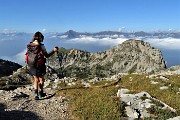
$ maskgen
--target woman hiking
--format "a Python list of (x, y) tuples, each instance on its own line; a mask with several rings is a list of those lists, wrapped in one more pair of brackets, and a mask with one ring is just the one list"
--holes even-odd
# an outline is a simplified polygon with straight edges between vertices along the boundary
[[(35, 33), (33, 37), (32, 42), (29, 43), (27, 47), (26, 60), (27, 63), (29, 67), (31, 75), (33, 75), (34, 80), (34, 84), (35, 100), (41, 99), (41, 98), (46, 96), (46, 93), (43, 92), (44, 80), (44, 76), (46, 73), (46, 64), (45, 66), (46, 58), (47, 58), (54, 54), (54, 53), (58, 51), (58, 47), (54, 47), (54, 48), (51, 52), (47, 53), (45, 46), (42, 43), (44, 39), (44, 37), (42, 33), (38, 31), (38, 32)], [(38, 88), (39, 86), (39, 90)]]

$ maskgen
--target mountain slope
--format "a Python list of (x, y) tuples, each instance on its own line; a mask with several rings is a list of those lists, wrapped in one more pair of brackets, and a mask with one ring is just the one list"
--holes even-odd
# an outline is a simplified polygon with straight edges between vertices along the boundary
[[(65, 76), (82, 78), (105, 77), (119, 73), (149, 73), (159, 69), (163, 69), (166, 68), (165, 62), (164, 62), (162, 54), (160, 50), (150, 46), (150, 44), (143, 41), (137, 40), (127, 40), (121, 44), (111, 49), (105, 51), (94, 53), (95, 54), (86, 51), (74, 49), (67, 50), (62, 48), (61, 47), (59, 57), (60, 55), (61, 68), (60, 72)], [(59, 63), (53, 56), (52, 58), (48, 59), (48, 60), (47, 64), (54, 68), (58, 69)]]
[(20, 68), (22, 67), (22, 66), (18, 64), (13, 62), (0, 59), (0, 77), (11, 75), (13, 72), (14, 71), (15, 71)]

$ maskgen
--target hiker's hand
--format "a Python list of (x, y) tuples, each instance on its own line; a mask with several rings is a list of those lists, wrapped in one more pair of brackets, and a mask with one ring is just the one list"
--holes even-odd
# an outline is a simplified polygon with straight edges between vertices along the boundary
[(56, 47), (52, 50), (55, 52), (59, 51), (58, 50), (58, 47)]

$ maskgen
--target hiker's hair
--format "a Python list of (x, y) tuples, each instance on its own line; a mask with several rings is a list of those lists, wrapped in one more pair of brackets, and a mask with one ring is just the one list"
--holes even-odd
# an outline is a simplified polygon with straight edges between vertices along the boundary
[(32, 41), (38, 40), (39, 43), (44, 40), (44, 37), (42, 33), (38, 31), (38, 32), (35, 33), (33, 37)]

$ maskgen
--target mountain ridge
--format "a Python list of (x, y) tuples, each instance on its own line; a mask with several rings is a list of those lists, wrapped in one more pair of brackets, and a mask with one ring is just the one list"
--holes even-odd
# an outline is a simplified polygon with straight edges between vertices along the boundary
[(117, 46), (114, 47), (108, 50), (103, 51), (99, 52), (93, 53), (83, 50), (74, 49), (70, 49), (60, 48), (59, 55), (54, 55), (54, 56), (47, 59), (47, 65), (59, 70), (64, 76), (69, 77), (92, 78), (96, 76), (97, 77), (107, 77), (113, 75), (114, 75), (120, 72), (123, 73), (147, 73), (154, 72), (159, 69), (165, 69), (166, 67), (165, 61), (163, 60), (163, 56), (160, 50), (151, 46), (150, 44), (141, 40), (134, 40), (130, 39)]
[[(86, 51), (75, 49), (65, 50), (67, 49), (62, 48), (60, 49), (59, 54), (61, 61), (60, 60), (61, 66), (61, 71), (66, 77), (69, 76), (85, 78), (90, 77), (90, 78), (95, 76), (98, 77), (105, 77), (116, 74), (119, 72), (123, 73), (148, 73), (153, 72), (159, 69), (165, 69), (166, 65), (161, 52), (160, 50), (153, 47), (148, 43), (140, 40), (128, 40), (108, 50), (102, 51), (103, 52), (91, 53)], [(56, 56), (52, 57), (47, 60), (47, 64), (53, 68), (57, 69), (59, 67), (59, 63), (56, 57), (58, 57)], [(52, 60), (56, 60), (55, 62)]]
[(124, 36), (123, 37), (131, 38), (132, 36), (135, 37), (153, 37), (162, 38), (169, 37), (176, 38), (180, 38), (180, 32), (159, 32), (161, 31), (157, 32), (146, 32), (142, 31), (132, 32), (127, 32), (111, 31), (103, 31), (91, 33), (87, 32), (77, 32), (73, 30), (70, 30), (66, 32), (61, 35), (60, 35), (57, 37), (64, 38), (60, 36), (66, 36), (66, 39), (78, 38), (84, 36), (99, 37), (104, 37), (116, 35), (120, 37)]
[[(111, 31), (107, 31), (91, 32), (78, 32), (74, 30), (69, 30), (65, 32), (49, 32), (43, 33), (49, 37), (54, 36), (55, 36), (62, 39), (71, 39), (80, 37), (85, 36), (98, 37), (104, 37), (116, 35), (120, 37), (124, 36), (122, 37), (132, 38), (132, 36), (135, 37), (149, 37), (164, 38), (169, 37), (176, 38), (180, 38), (180, 32), (162, 32), (164, 31), (150, 32), (139, 31), (133, 32)], [(28, 38), (33, 35), (33, 33), (19, 32), (7, 32), (5, 33), (1, 32), (0, 34), (0, 38), (7, 39), (7, 41), (10, 37), (21, 38)]]
[(22, 66), (16, 63), (6, 60), (0, 59), (0, 69), (1, 73), (0, 71), (0, 77), (7, 76), (13, 74), (13, 72), (14, 72), (18, 69), (22, 67)]

